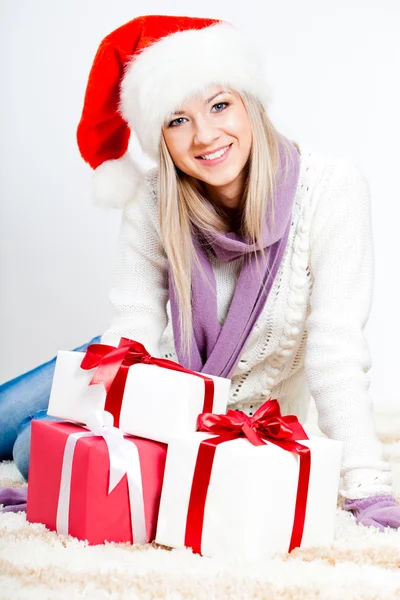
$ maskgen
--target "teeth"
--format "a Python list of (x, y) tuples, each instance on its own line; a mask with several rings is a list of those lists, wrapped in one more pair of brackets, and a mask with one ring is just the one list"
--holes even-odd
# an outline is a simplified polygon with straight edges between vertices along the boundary
[(212, 160), (221, 156), (226, 152), (229, 147), (228, 145), (226, 148), (219, 151), (213, 154), (205, 155), (201, 157), (202, 159), (207, 160)]

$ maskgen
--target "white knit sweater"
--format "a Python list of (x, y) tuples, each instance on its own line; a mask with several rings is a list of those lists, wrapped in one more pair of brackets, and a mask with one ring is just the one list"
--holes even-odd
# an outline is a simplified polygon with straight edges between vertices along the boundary
[[(373, 294), (374, 258), (369, 187), (365, 178), (356, 167), (344, 160), (326, 158), (302, 149), (300, 176), (293, 209), (291, 230), (283, 259), (264, 308), (244, 348), (239, 362), (232, 376), (229, 405), (250, 415), (269, 397), (278, 399), (283, 414), (295, 414), (304, 424), (311, 395), (316, 403), (319, 427), (326, 436), (343, 441), (342, 480), (341, 495), (347, 499), (392, 493), (392, 476), (389, 463), (383, 460), (382, 446), (377, 437), (372, 414), (372, 401), (368, 393), (371, 362), (368, 344), (363, 331), (369, 316)], [(156, 189), (158, 169), (154, 168), (148, 174), (135, 199), (126, 206), (122, 218), (119, 255), (110, 299), (116, 310), (115, 318), (102, 337), (102, 343), (117, 345), (121, 335), (141, 341), (151, 354), (178, 361), (174, 344), (168, 297), (167, 260), (160, 238)], [(229, 264), (212, 261), (217, 287), (219, 322), (223, 323), (230, 305), (239, 273), (240, 259)]]

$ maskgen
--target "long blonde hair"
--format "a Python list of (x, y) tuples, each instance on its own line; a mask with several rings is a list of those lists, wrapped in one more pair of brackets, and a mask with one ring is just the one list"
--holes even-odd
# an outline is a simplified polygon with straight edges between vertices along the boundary
[[(191, 300), (191, 276), (194, 260), (202, 273), (194, 247), (192, 237), (193, 225), (209, 231), (228, 232), (229, 226), (222, 213), (205, 197), (201, 182), (177, 169), (169, 152), (163, 136), (160, 136), (159, 159), (160, 166), (158, 180), (159, 215), (162, 241), (169, 263), (178, 306), (182, 346), (182, 351), (189, 356), (193, 329)], [(250, 243), (255, 243), (264, 258), (264, 250), (262, 244), (262, 226), (267, 214), (271, 215), (271, 231), (274, 227), (275, 219), (273, 199), (275, 195), (275, 178), (279, 163), (279, 144), (284, 148), (285, 160), (284, 173), (290, 160), (289, 143), (277, 130), (273, 125), (259, 100), (246, 92), (238, 92), (247, 111), (253, 134), (252, 145), (248, 162), (245, 167), (247, 174), (242, 199), (241, 234)], [(203, 273), (206, 284), (208, 283)]]

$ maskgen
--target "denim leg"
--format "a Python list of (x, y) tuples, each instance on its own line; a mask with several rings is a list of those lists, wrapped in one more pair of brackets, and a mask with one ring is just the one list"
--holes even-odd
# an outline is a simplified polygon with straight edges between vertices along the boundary
[[(56, 360), (56, 356), (53, 359), (5, 383), (0, 386), (0, 460), (11, 459), (15, 442), (17, 438), (19, 425), (27, 417), (31, 417), (39, 411), (47, 411)], [(100, 343), (101, 336), (98, 336), (73, 351), (85, 351), (89, 344)]]
[(48, 416), (46, 410), (40, 410), (32, 416), (25, 417), (20, 424), (18, 428), (17, 437), (12, 450), (13, 459), (18, 469), (26, 481), (28, 480), (29, 463), (30, 453), (31, 425), (33, 420), (43, 419), (48, 420), (59, 421), (61, 420), (55, 417)]

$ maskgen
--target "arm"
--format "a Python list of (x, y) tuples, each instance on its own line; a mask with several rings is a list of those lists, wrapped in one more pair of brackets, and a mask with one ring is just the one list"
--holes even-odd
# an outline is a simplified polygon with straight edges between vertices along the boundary
[(168, 262), (161, 242), (158, 215), (158, 206), (155, 192), (154, 171), (145, 177), (147, 178), (133, 199), (124, 207), (119, 237), (119, 247), (116, 267), (114, 272), (113, 283), (109, 298), (116, 312), (109, 327), (102, 336), (102, 343), (117, 346), (121, 337), (127, 337), (141, 342), (152, 355), (160, 356), (160, 340), (167, 323), (166, 304), (168, 300)]
[(317, 405), (319, 427), (328, 437), (343, 441), (342, 472), (344, 487), (340, 492), (344, 498), (361, 498), (374, 495), (391, 493), (391, 478), (390, 465), (383, 460), (383, 448), (377, 437), (374, 423), (372, 402), (368, 393), (371, 362), (369, 347), (364, 334), (364, 329), (369, 317), (373, 295), (374, 259), (369, 185), (362, 175), (354, 166), (341, 161), (327, 166), (322, 187), (323, 191), (317, 201), (311, 232), (311, 269), (314, 281), (311, 298), (311, 312), (307, 322), (308, 335), (305, 362), (305, 369), (311, 393)]

